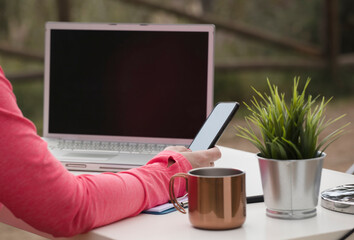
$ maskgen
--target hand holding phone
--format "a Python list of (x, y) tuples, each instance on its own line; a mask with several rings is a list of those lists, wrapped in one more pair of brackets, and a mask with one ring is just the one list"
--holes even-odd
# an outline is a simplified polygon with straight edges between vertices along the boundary
[(239, 103), (235, 102), (222, 102), (218, 103), (209, 116), (188, 148), (192, 150), (192, 151), (205, 150), (212, 148), (220, 137), (226, 127), (233, 117), (239, 107)]

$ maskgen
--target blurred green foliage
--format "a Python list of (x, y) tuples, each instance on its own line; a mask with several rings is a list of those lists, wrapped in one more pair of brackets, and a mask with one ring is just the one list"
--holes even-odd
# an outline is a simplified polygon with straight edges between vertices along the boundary
[[(324, 0), (230, 0), (149, 0), (199, 14), (208, 14), (228, 22), (239, 21), (253, 28), (265, 30), (280, 36), (289, 37), (301, 42), (307, 42), (321, 46), (324, 42), (323, 35)], [(331, 81), (329, 72), (325, 70), (304, 70), (276, 71), (271, 69), (259, 71), (244, 70), (232, 71), (215, 71), (215, 102), (233, 100), (241, 102), (248, 101), (252, 94), (251, 85), (262, 91), (267, 88), (266, 81), (267, 77), (283, 91), (290, 90), (289, 85), (292, 81), (294, 76), (300, 76), (304, 81), (308, 77), (312, 78), (311, 87), (308, 92), (315, 95), (319, 94), (327, 96), (342, 97), (350, 95), (354, 92), (354, 78), (352, 70), (341, 69), (338, 73), (338, 82)], [(44, 26), (46, 21), (58, 21), (58, 1), (28, 0), (0, 0), (0, 44), (7, 44), (14, 48), (27, 50), (40, 53), (44, 53)], [(70, 20), (77, 22), (156, 23), (192, 23), (184, 19), (168, 14), (160, 10), (154, 10), (117, 0), (70, 0)], [(306, 57), (293, 51), (279, 49), (269, 45), (256, 42), (219, 30), (216, 25), (215, 50), (215, 63), (236, 62), (242, 60), (255, 60), (266, 57), (274, 59), (300, 59)], [(40, 134), (42, 125), (43, 93), (43, 80), (37, 81), (22, 82), (14, 83), (14, 90), (23, 113), (37, 125)], [(350, 31), (354, 17), (354, 1), (344, 0), (340, 2), (340, 20), (349, 31), (341, 31), (340, 37), (344, 47), (339, 50), (343, 52), (353, 50), (353, 45), (349, 40), (354, 38), (353, 31)], [(43, 70), (43, 64), (7, 56), (0, 53), (0, 64), (8, 76), (13, 73)]]
[(14, 92), (16, 96), (17, 102), (24, 116), (28, 118), (35, 123), (38, 133), (41, 134), (43, 127), (43, 82), (39, 81), (15, 83), (13, 85)]

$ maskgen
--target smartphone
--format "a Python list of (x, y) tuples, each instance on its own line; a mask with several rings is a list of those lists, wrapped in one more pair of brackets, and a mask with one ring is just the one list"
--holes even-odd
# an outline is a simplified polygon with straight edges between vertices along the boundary
[(219, 102), (210, 114), (205, 122), (192, 142), (189, 147), (192, 151), (205, 150), (214, 147), (217, 141), (220, 137), (224, 130), (235, 114), (239, 107), (239, 102)]

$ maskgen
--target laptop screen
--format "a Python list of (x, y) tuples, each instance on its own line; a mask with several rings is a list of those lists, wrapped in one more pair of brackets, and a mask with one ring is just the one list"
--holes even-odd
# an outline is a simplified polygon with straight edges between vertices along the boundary
[(48, 133), (60, 134), (157, 138), (193, 139), (204, 122), (210, 110), (210, 97), (208, 93), (210, 86), (210, 36), (208, 31), (175, 31), (96, 29), (50, 29), (50, 49), (48, 109)]

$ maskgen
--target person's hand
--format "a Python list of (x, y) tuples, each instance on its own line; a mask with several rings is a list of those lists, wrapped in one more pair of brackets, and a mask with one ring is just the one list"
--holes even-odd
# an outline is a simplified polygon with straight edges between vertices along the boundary
[(220, 158), (221, 158), (221, 154), (220, 150), (216, 147), (207, 150), (199, 151), (192, 152), (191, 150), (183, 146), (170, 146), (164, 149), (180, 153), (181, 154), (190, 162), (193, 168), (206, 167), (214, 166), (214, 162)]

